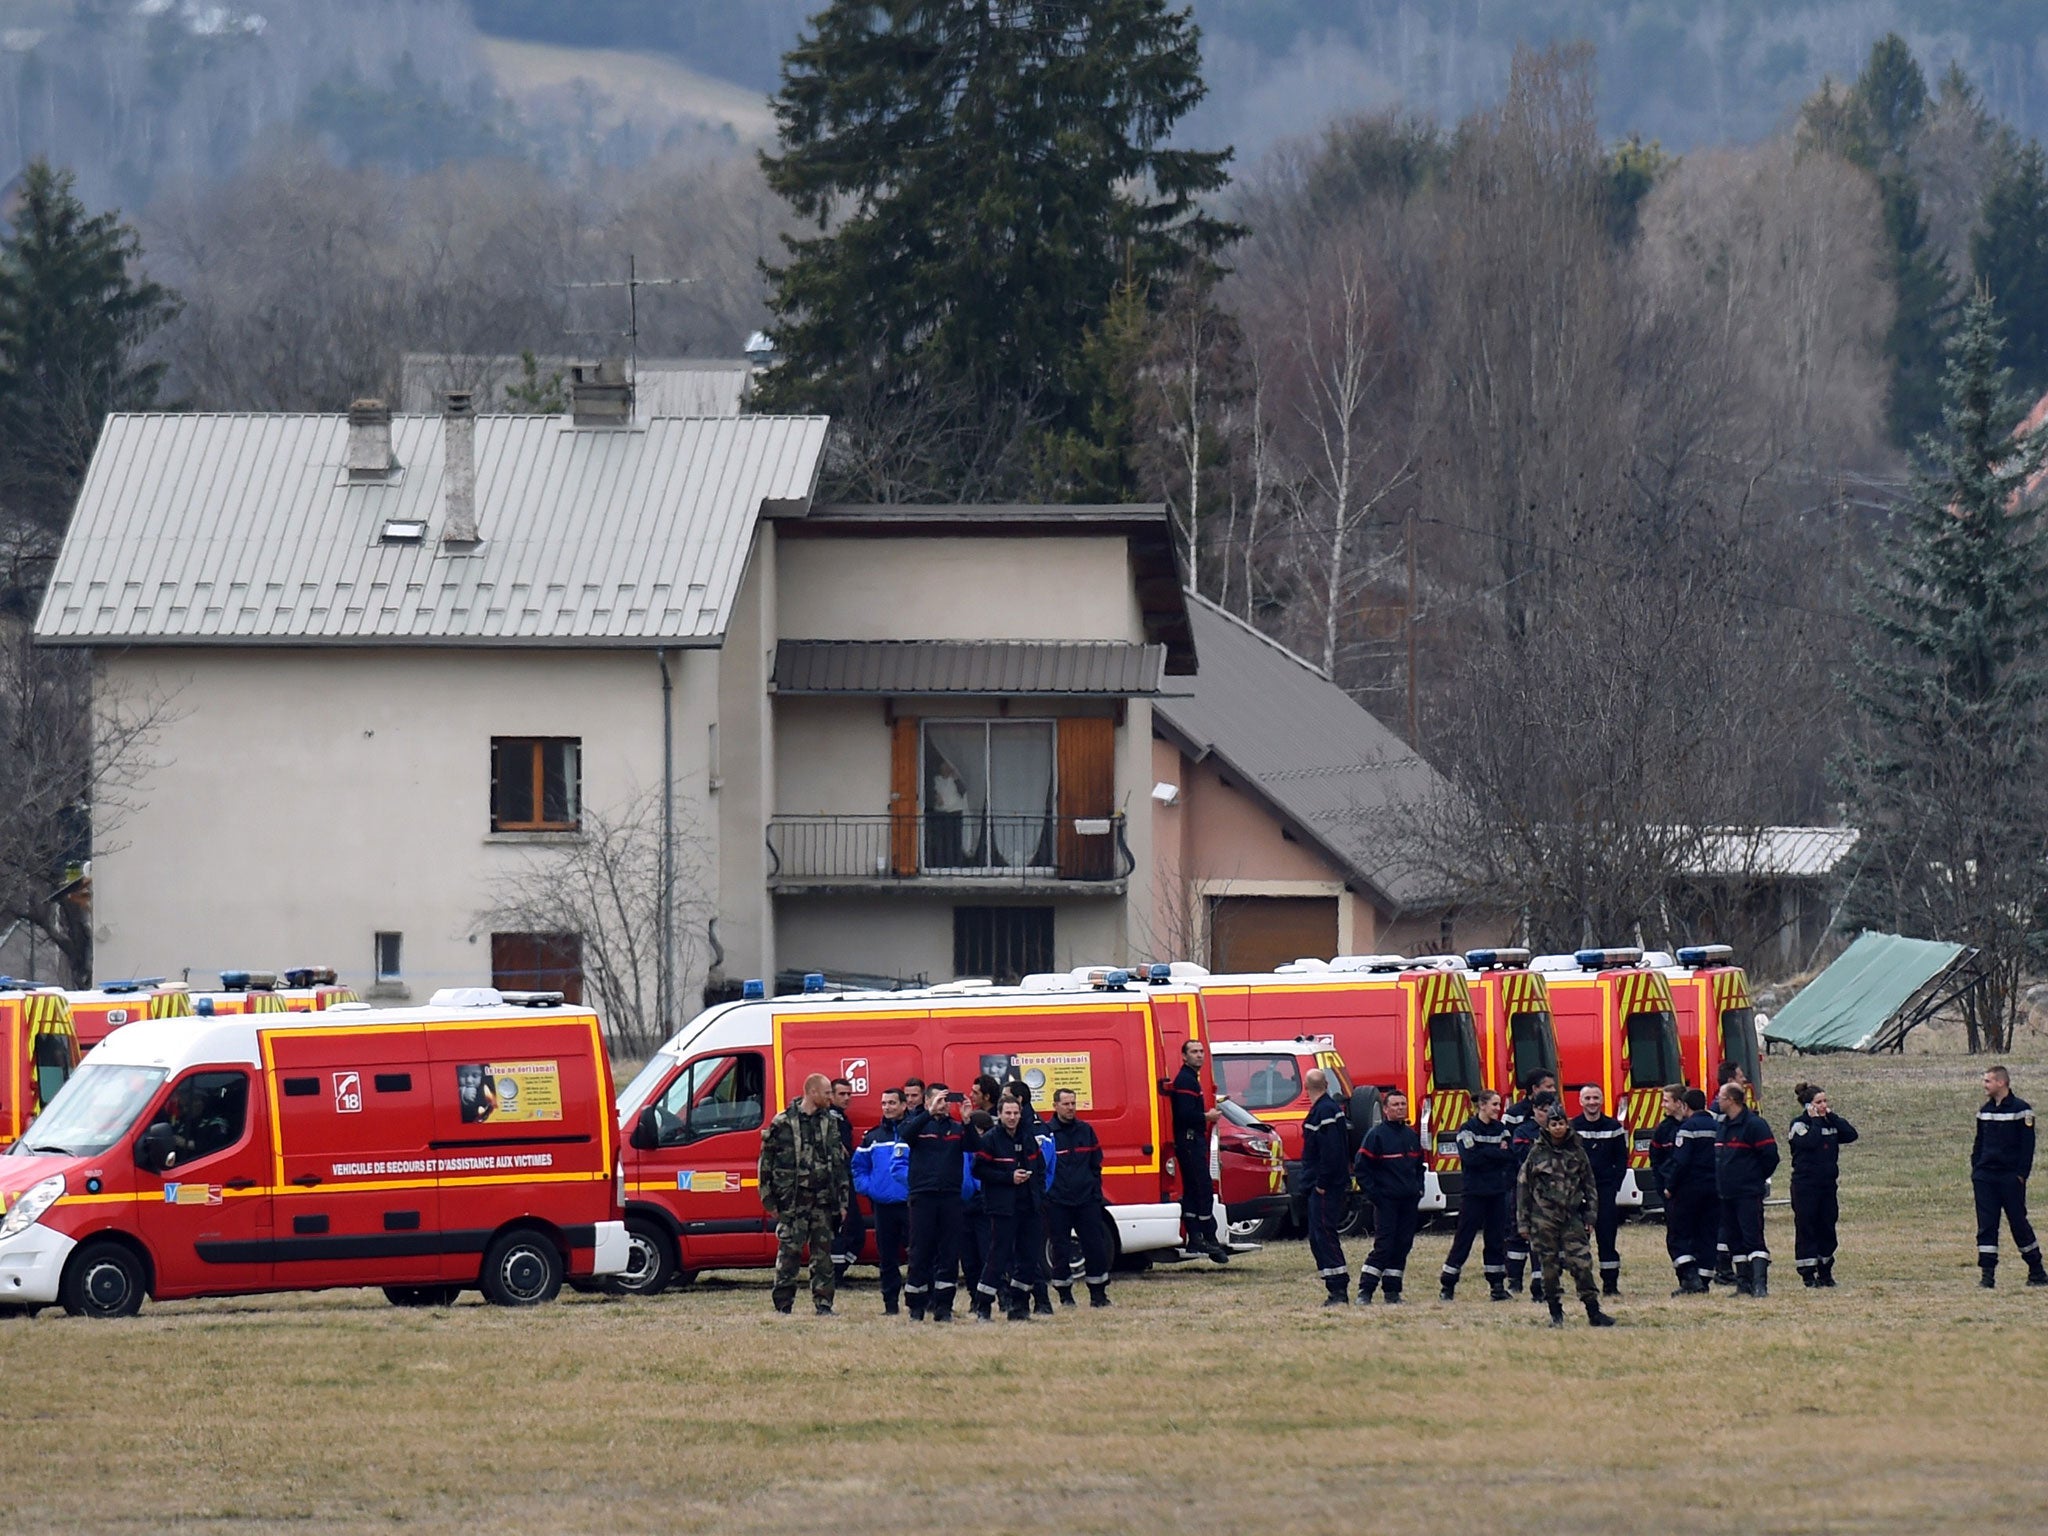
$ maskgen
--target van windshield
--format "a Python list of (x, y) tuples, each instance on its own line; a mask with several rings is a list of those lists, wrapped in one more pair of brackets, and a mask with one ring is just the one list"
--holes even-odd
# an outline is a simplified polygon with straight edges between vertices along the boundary
[(1740, 1066), (1748, 1081), (1753, 1084), (1760, 1080), (1754, 1009), (1750, 1007), (1723, 1009), (1721, 1016), (1724, 1057)]
[(646, 1063), (616, 1098), (621, 1125), (634, 1118), (664, 1076), (673, 1069), (675, 1058), (665, 1054), (657, 1054)]
[(1216, 1058), (1215, 1067), (1223, 1091), (1246, 1109), (1255, 1112), (1292, 1105), (1302, 1092), (1302, 1081), (1298, 1064), (1293, 1056), (1273, 1055), (1233, 1055)]
[(130, 1130), (169, 1074), (164, 1068), (88, 1063), (72, 1075), (13, 1149), (10, 1155), (55, 1155), (96, 1156), (104, 1152)]
[(1548, 1011), (1527, 1011), (1514, 1013), (1509, 1020), (1513, 1083), (1527, 1082), (1533, 1072), (1546, 1072), (1556, 1076), (1559, 1065), (1552, 1019)]
[(1468, 1011), (1433, 1013), (1428, 1024), (1433, 1063), (1434, 1085), (1437, 1090), (1477, 1092), (1483, 1087), (1473, 1016)]
[(1627, 1016), (1626, 1027), (1632, 1087), (1651, 1088), (1684, 1083), (1675, 1016), (1667, 1011), (1633, 1013)]

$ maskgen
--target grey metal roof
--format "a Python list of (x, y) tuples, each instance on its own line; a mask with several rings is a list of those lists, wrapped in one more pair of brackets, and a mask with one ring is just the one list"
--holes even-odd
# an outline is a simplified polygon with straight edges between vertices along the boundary
[[(724, 632), (760, 515), (801, 509), (813, 493), (828, 424), (824, 417), (660, 418), (641, 427), (577, 430), (563, 417), (500, 414), (475, 419), (476, 510), (483, 541), (468, 553), (443, 552), (443, 418), (394, 416), (393, 453), (401, 467), (391, 483), (349, 484), (343, 466), (348, 425), (341, 415), (113, 415), (96, 450), (36, 625), (40, 640), (73, 643), (714, 644)], [(386, 521), (424, 520), (428, 535), (411, 545), (379, 542)]]
[(1747, 829), (1731, 828), (1705, 829), (1699, 846), (1683, 860), (1684, 873), (1711, 878), (1814, 880), (1830, 877), (1854, 847), (1860, 836), (1858, 829), (1842, 827), (1774, 826)]
[(848, 693), (870, 695), (925, 694), (1130, 697), (1156, 694), (1165, 661), (1165, 646), (1125, 642), (1021, 641), (994, 642), (785, 640), (778, 643), (772, 668), (775, 691), (788, 694)]
[[(634, 368), (634, 418), (642, 421), (664, 416), (729, 416), (739, 414), (751, 387), (754, 365), (743, 359), (640, 359)], [(523, 381), (523, 362), (519, 356), (463, 354), (409, 353), (402, 356), (398, 408), (423, 415), (441, 412), (448, 390), (472, 390), (478, 413), (505, 412), (507, 405), (506, 389)], [(540, 378), (561, 373), (566, 396), (569, 370), (577, 360), (562, 355), (535, 358)]]
[(1301, 834), (1399, 910), (1436, 900), (1427, 877), (1397, 851), (1410, 832), (1401, 808), (1422, 804), (1448, 787), (1437, 771), (1319, 670), (1206, 599), (1191, 595), (1187, 607), (1202, 667), (1177, 695), (1155, 701), (1154, 723), (1193, 757), (1215, 759), (1239, 785), (1262, 799)]

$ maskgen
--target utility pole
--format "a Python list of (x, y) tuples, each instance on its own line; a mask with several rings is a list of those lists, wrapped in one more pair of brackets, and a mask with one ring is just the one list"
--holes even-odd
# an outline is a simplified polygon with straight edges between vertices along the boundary
[(1405, 619), (1407, 647), (1407, 693), (1408, 737), (1410, 748), (1419, 748), (1417, 671), (1417, 645), (1415, 623), (1417, 596), (1417, 562), (1414, 512), (1411, 506), (1405, 516), (1405, 532), (1407, 575), (1407, 597)]

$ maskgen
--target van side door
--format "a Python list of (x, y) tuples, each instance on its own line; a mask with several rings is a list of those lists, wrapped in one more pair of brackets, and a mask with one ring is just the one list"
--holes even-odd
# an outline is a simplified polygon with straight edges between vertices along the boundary
[(762, 1207), (757, 1176), (762, 1130), (767, 1118), (767, 1056), (760, 1050), (713, 1051), (684, 1063), (648, 1100), (658, 1145), (636, 1150), (630, 1191), (634, 1198), (655, 1201), (668, 1209), (679, 1225), (682, 1268), (693, 1271), (709, 1267), (759, 1267), (774, 1261), (773, 1231)]
[[(169, 1084), (151, 1111), (139, 1119), (135, 1142), (138, 1225), (154, 1260), (157, 1299), (265, 1290), (273, 1286), (274, 1248), (271, 1147), (260, 1073), (244, 1064), (188, 1068)], [(165, 1159), (144, 1164), (142, 1143), (148, 1138), (167, 1148)]]

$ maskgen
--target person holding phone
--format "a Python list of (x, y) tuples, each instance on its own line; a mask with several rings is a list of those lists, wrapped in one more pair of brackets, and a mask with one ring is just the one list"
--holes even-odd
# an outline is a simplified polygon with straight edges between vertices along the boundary
[(1813, 1083), (1799, 1083), (1794, 1092), (1803, 1109), (1790, 1123), (1787, 1134), (1791, 1161), (1791, 1203), (1795, 1220), (1795, 1262), (1803, 1285), (1808, 1288), (1832, 1288), (1837, 1242), (1839, 1167), (1839, 1147), (1858, 1140), (1858, 1131), (1843, 1117), (1833, 1113), (1826, 1091)]
[(924, 1320), (928, 1312), (934, 1322), (951, 1322), (956, 1289), (955, 1269), (964, 1216), (962, 1197), (963, 1165), (976, 1143), (975, 1133), (955, 1117), (964, 1095), (948, 1092), (943, 1082), (925, 1086), (921, 1108), (906, 1116), (900, 1133), (909, 1143), (909, 1263), (904, 1292), (912, 1322)]
[(1005, 1096), (999, 1106), (997, 1124), (980, 1137), (973, 1159), (988, 1211), (990, 1239), (972, 1307), (979, 1322), (991, 1322), (994, 1303), (1007, 1289), (1006, 1308), (1009, 1321), (1028, 1321), (1031, 1315), (1029, 1274), (1035, 1273), (1035, 1264), (1019, 1251), (1019, 1241), (1037, 1241), (1037, 1190), (1042, 1179), (1044, 1158), (1034, 1133), (1023, 1125), (1023, 1106), (1017, 1098)]

